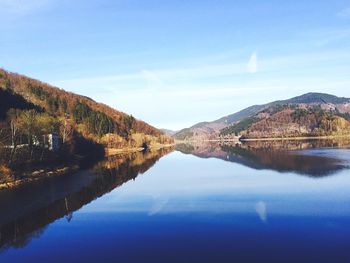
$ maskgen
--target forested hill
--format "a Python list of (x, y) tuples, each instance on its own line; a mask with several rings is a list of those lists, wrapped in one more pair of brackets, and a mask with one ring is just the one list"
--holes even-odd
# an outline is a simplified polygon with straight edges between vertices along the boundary
[(235, 134), (239, 133), (258, 120), (258, 114), (264, 111), (268, 111), (277, 107), (286, 105), (298, 107), (302, 109), (307, 108), (311, 110), (319, 107), (326, 112), (331, 112), (333, 111), (342, 114), (350, 113), (350, 98), (338, 97), (330, 94), (310, 92), (302, 95), (285, 100), (274, 101), (266, 104), (254, 105), (232, 114), (223, 117), (211, 122), (201, 122), (189, 128), (184, 129), (178, 132), (174, 136), (174, 138), (180, 140), (217, 139), (220, 135)]
[(348, 136), (350, 133), (350, 116), (349, 112), (341, 112), (336, 108), (329, 107), (329, 108), (322, 107), (318, 105), (293, 104), (291, 105), (277, 105), (267, 108), (253, 116), (248, 117), (233, 125), (221, 130), (220, 135), (223, 138), (229, 138), (231, 135), (236, 136), (241, 136), (247, 139), (272, 138), (301, 137), (337, 136)]
[(75, 131), (87, 138), (100, 142), (106, 141), (105, 137), (108, 135), (108, 142), (112, 144), (116, 147), (122, 147), (128, 144), (132, 141), (133, 146), (139, 146), (145, 143), (164, 143), (171, 142), (171, 139), (152, 126), (140, 120), (136, 119), (132, 116), (116, 110), (102, 103), (98, 103), (87, 97), (68, 92), (37, 80), (18, 74), (13, 73), (0, 69), (0, 88), (1, 94), (0, 118), (4, 121), (10, 108), (25, 110), (32, 110), (38, 113), (44, 113), (58, 121), (62, 125), (68, 126)]

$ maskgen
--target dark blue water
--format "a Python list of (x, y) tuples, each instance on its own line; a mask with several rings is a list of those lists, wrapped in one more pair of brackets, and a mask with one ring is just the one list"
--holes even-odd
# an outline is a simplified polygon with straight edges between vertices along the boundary
[[(255, 159), (256, 163), (265, 164), (255, 167), (232, 161), (239, 156), (226, 152), (214, 152), (205, 156), (217, 158), (199, 158), (194, 155), (173, 152), (139, 170), (130, 168), (121, 175), (121, 181), (108, 181), (107, 176), (118, 176), (118, 169), (109, 175), (100, 174), (96, 183), (92, 172), (81, 173), (78, 178), (84, 178), (83, 183), (77, 179), (65, 178), (65, 184), (76, 185), (65, 192), (56, 188), (57, 183), (47, 182), (37, 187), (36, 193), (44, 192), (45, 200), (52, 198), (47, 204), (42, 199), (42, 204), (36, 199), (31, 213), (27, 203), (25, 213), (15, 213), (7, 207), (5, 212), (14, 214), (17, 218), (5, 218), (2, 223), (2, 249), (0, 253), (0, 262), (193, 262), (350, 262), (350, 173), (348, 162), (349, 149), (317, 149), (316, 159), (322, 155), (329, 171), (321, 174), (315, 173), (311, 166), (315, 165), (314, 161), (296, 166), (294, 172), (287, 163), (288, 169), (271, 169), (269, 161)], [(17, 190), (17, 194), (0, 196), (10, 202), (24, 196), (28, 190)], [(313, 156), (312, 151), (302, 151), (302, 156)], [(51, 185), (51, 190), (47, 192), (47, 184)], [(58, 216), (49, 216), (56, 211)], [(11, 232), (7, 227), (17, 229)], [(49, 192), (54, 192), (51, 198)]]

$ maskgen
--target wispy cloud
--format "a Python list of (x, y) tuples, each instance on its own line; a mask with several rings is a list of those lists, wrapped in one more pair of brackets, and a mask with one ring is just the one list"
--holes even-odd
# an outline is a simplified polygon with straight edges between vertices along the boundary
[[(347, 62), (350, 58), (350, 53), (343, 49), (329, 51), (317, 51), (304, 53), (286, 54), (279, 56), (273, 56), (256, 59), (258, 74), (251, 74), (247, 69), (247, 52), (230, 64), (225, 60), (220, 64), (200, 63), (193, 67), (187, 67), (186, 63), (181, 64), (177, 67), (155, 68), (146, 68), (114, 75), (110, 75), (88, 78), (54, 81), (53, 84), (71, 91), (79, 93), (83, 90), (85, 95), (143, 119), (160, 127), (167, 127), (178, 129), (191, 125), (197, 121), (202, 121), (204, 116), (210, 121), (252, 104), (263, 103), (282, 98), (276, 90), (283, 93), (283, 99), (310, 91), (327, 92), (348, 96), (344, 91), (349, 85), (347, 74), (349, 66)], [(148, 101), (148, 106), (144, 107), (144, 101)], [(327, 74), (318, 74), (318, 72), (327, 72)], [(256, 94), (264, 94), (257, 98)], [(177, 108), (181, 101), (181, 109)], [(168, 123), (170, 118), (172, 123)]]
[(340, 11), (337, 15), (338, 17), (345, 18), (350, 18), (350, 7), (348, 8), (346, 8)]
[(20, 15), (24, 15), (38, 10), (42, 8), (46, 7), (51, 3), (55, 1), (53, 0), (0, 0), (0, 10), (2, 14)]
[(311, 33), (315, 35), (315, 40), (311, 41), (317, 46), (323, 46), (328, 45), (341, 40), (348, 39), (350, 36), (350, 29), (346, 28), (338, 28), (336, 29), (332, 28), (330, 29), (323, 29), (319, 31), (317, 31), (313, 33)]
[(227, 76), (232, 76), (242, 74), (246, 74), (245, 65), (238, 62), (239, 63), (208, 65), (202, 65), (197, 67), (187, 68), (157, 69), (152, 70), (150, 69), (144, 69), (134, 73), (88, 78), (55, 81), (55, 84), (59, 85), (75, 87), (76, 86), (88, 86), (95, 85), (107, 87), (113, 87), (126, 85), (130, 88), (130, 83), (138, 85), (146, 83), (148, 88), (152, 83), (158, 87), (174, 81), (185, 80), (191, 80), (207, 78), (213, 78)]
[(258, 69), (258, 60), (257, 53), (255, 52), (251, 54), (247, 67), (247, 71), (250, 73), (256, 73)]
[(162, 85), (162, 81), (158, 74), (153, 71), (147, 70), (142, 70), (140, 73), (142, 77), (143, 77), (147, 84), (147, 87), (152, 88), (156, 88), (161, 86)]
[[(330, 61), (338, 61), (342, 63), (350, 58), (350, 53), (346, 50), (338, 50), (329, 52), (314, 52), (302, 53), (291, 55), (277, 56), (263, 59), (258, 62), (258, 58), (255, 52), (251, 55), (248, 65), (241, 61), (235, 63), (206, 65), (200, 65), (196, 67), (186, 68), (187, 67), (156, 69), (143, 69), (139, 71), (132, 72), (125, 74), (110, 75), (87, 78), (70, 79), (53, 81), (54, 84), (64, 88), (84, 87), (85, 89), (90, 87), (119, 88), (131, 88), (133, 87), (138, 89), (150, 86), (152, 84), (158, 87), (163, 86), (170, 87), (182, 81), (188, 85), (192, 85), (194, 81), (220, 77), (234, 77), (240, 75), (244, 76), (249, 73), (253, 73), (258, 71), (258, 63), (260, 72), (265, 73), (279, 71), (288, 73), (290, 69), (300, 68), (304, 67), (308, 68), (312, 65), (317, 63), (319, 66)], [(203, 86), (201, 82), (199, 86)]]

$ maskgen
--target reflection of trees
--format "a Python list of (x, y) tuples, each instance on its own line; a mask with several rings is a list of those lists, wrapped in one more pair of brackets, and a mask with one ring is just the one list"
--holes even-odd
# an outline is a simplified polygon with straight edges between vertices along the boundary
[(255, 169), (269, 169), (281, 172), (294, 172), (305, 175), (314, 176), (323, 176), (332, 174), (346, 167), (337, 159), (323, 156), (303, 155), (292, 151), (278, 150), (271, 148), (244, 148), (241, 146), (222, 146), (222, 148), (228, 155), (227, 161), (236, 162)]
[(191, 144), (181, 143), (182, 144), (177, 144), (176, 146), (176, 150), (181, 152), (185, 154), (190, 153), (194, 151), (195, 151), (195, 146)]
[(190, 153), (201, 158), (216, 158), (241, 164), (254, 169), (269, 169), (281, 172), (293, 172), (304, 175), (316, 177), (321, 176), (330, 175), (340, 170), (349, 167), (345, 163), (335, 157), (310, 155), (306, 155), (294, 150), (299, 150), (311, 148), (332, 147), (340, 147), (350, 144), (347, 140), (321, 140), (299, 141), (264, 141), (250, 142), (239, 144), (215, 144), (211, 143), (207, 145), (203, 144), (199, 145), (186, 146), (182, 146), (176, 149), (186, 154)]
[(28, 213), (26, 215), (0, 226), (0, 246), (2, 250), (8, 247), (23, 247), (29, 243), (31, 239), (41, 235), (47, 225), (65, 216), (69, 222), (72, 218), (72, 213), (90, 202), (120, 186), (131, 179), (135, 179), (138, 175), (143, 173), (149, 169), (163, 156), (171, 151), (171, 148), (157, 150), (153, 151), (141, 152), (112, 156), (100, 163), (94, 168), (95, 176), (93, 181), (74, 192), (68, 194), (62, 198), (48, 204), (44, 207)]
[[(312, 148), (333, 147), (341, 147), (350, 145), (350, 138), (343, 137), (345, 138), (332, 139), (312, 140), (272, 140), (252, 141), (244, 142), (241, 147), (258, 148), (269, 148), (283, 150), (299, 150)], [(223, 145), (228, 145), (227, 143)]]

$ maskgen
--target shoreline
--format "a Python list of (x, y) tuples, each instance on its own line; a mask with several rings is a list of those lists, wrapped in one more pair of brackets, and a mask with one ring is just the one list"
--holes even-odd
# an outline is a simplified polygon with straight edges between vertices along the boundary
[[(0, 183), (0, 191), (7, 189), (11, 189), (30, 183), (35, 182), (57, 176), (63, 176), (72, 173), (77, 172), (82, 168), (75, 164), (75, 165), (56, 168), (52, 170), (45, 170), (41, 169), (28, 174), (24, 174), (23, 178), (7, 182)], [(141, 147), (137, 147), (135, 148), (123, 148), (117, 149), (109, 148), (105, 148), (105, 158), (114, 155), (131, 153), (143, 151), (145, 149)], [(169, 144), (165, 145), (158, 145), (148, 148), (151, 150), (158, 150), (164, 148), (175, 146), (175, 144)]]
[(350, 135), (344, 135), (340, 136), (313, 136), (307, 137), (309, 136), (291, 137), (276, 137), (258, 138), (249, 138), (239, 140), (242, 142), (259, 141), (282, 141), (301, 140), (318, 140), (337, 139), (346, 139), (344, 138), (350, 139)]
[(21, 186), (25, 184), (34, 182), (47, 179), (53, 177), (58, 176), (62, 176), (66, 175), (70, 173), (79, 171), (80, 168), (76, 165), (72, 165), (74, 166), (67, 166), (60, 168), (57, 169), (53, 171), (47, 171), (43, 170), (35, 171), (28, 175), (27, 175), (23, 178), (12, 181), (1, 183), (0, 184), (0, 190), (10, 189)]
[(158, 145), (152, 146), (148, 148), (141, 147), (129, 148), (105, 148), (105, 153), (106, 151), (105, 157), (112, 156), (117, 154), (130, 153), (138, 152), (146, 150), (158, 150), (164, 148), (172, 147), (175, 146), (175, 142), (174, 144), (170, 144)]
[(225, 140), (219, 139), (209, 139), (205, 140), (191, 140), (185, 141), (187, 140), (182, 141), (178, 140), (180, 141), (175, 141), (175, 144), (173, 145), (182, 144), (199, 143), (204, 142), (233, 142), (240, 143), (241, 141), (237, 139), (229, 139)]
[(193, 140), (175, 141), (175, 145), (180, 144), (181, 144), (201, 143), (206, 142), (229, 142), (242, 143), (246, 142), (263, 141), (294, 141), (301, 140), (299, 141), (306, 140), (321, 140), (334, 139), (332, 140), (341, 139), (350, 139), (350, 135), (334, 135), (330, 136), (309, 136), (289, 137), (276, 137), (256, 138), (236, 139), (217, 139), (197, 140)]

